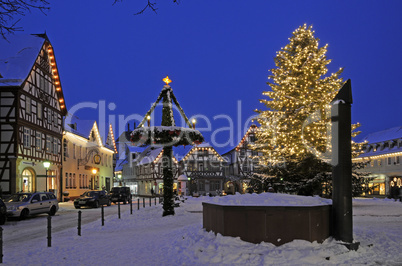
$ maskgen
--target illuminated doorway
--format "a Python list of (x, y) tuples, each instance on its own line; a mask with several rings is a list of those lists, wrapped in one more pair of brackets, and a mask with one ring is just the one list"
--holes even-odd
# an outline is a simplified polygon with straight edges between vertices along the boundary
[(22, 173), (22, 180), (21, 191), (24, 192), (32, 192), (33, 190), (33, 180), (34, 176), (31, 170), (25, 169)]

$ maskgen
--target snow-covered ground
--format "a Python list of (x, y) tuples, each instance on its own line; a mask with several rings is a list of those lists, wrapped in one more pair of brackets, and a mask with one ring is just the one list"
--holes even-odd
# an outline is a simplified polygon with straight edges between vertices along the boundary
[[(354, 225), (354, 240), (360, 242), (360, 248), (356, 251), (350, 251), (345, 247), (332, 239), (328, 239), (322, 244), (298, 240), (277, 247), (269, 243), (251, 244), (236, 238), (217, 235), (202, 229), (202, 201), (212, 200), (208, 197), (190, 198), (177, 209), (174, 216), (162, 217), (162, 209), (160, 205), (134, 210), (131, 216), (126, 204), (120, 220), (115, 214), (106, 217), (105, 226), (102, 227), (99, 220), (82, 225), (82, 236), (78, 236), (76, 226), (53, 233), (52, 247), (47, 247), (46, 233), (41, 237), (30, 238), (28, 234), (25, 241), (8, 243), (4, 241), (3, 254), (4, 265), (48, 265), (52, 264), (65, 265), (203, 265), (231, 264), (252, 265), (338, 265), (342, 264), (353, 265), (363, 264), (374, 265), (402, 265), (402, 203), (384, 199), (353, 199)], [(250, 201), (250, 196), (256, 201), (267, 201), (267, 197), (271, 197), (269, 202), (297, 202), (295, 198), (279, 194), (267, 194), (263, 195), (239, 195), (213, 198), (212, 201), (235, 202), (239, 203)], [(72, 202), (60, 204), (60, 215), (64, 212), (74, 212)], [(308, 204), (315, 200), (327, 202), (310, 198), (299, 201)], [(6, 235), (9, 227), (3, 226)], [(29, 219), (33, 222), (41, 217)]]

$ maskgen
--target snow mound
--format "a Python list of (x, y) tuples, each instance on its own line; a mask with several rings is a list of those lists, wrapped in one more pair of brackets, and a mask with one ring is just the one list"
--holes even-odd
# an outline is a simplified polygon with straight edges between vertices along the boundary
[(212, 204), (217, 204), (227, 206), (287, 206), (309, 206), (328, 205), (332, 205), (332, 200), (323, 198), (316, 196), (302, 196), (285, 194), (275, 193), (266, 193), (258, 194), (252, 193), (254, 194), (245, 194), (240, 197), (237, 195), (230, 195), (223, 197), (216, 197), (203, 201)]

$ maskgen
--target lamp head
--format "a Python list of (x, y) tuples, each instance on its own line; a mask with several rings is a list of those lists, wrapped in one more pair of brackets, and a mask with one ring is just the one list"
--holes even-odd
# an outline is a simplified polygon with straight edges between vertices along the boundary
[(50, 166), (50, 162), (48, 161), (44, 161), (43, 164), (43, 165), (47, 170)]

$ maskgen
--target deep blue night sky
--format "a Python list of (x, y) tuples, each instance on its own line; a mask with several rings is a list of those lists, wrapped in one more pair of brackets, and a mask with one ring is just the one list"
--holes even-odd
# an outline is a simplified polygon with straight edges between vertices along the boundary
[[(84, 1), (58, 0), (51, 2), (51, 8), (46, 17), (37, 11), (27, 15), (20, 22), (26, 33), (41, 33), (46, 31), (53, 45), (68, 110), (84, 102), (98, 103), (105, 100), (106, 122), (116, 117), (115, 130), (117, 136), (125, 126), (118, 122), (118, 116), (144, 115), (156, 99), (164, 84), (161, 79), (168, 75), (173, 81), (170, 85), (187, 116), (204, 115), (206, 120), (199, 117), (197, 126), (219, 152), (225, 152), (235, 145), (242, 136), (246, 120), (253, 115), (256, 108), (265, 108), (259, 102), (263, 91), (270, 89), (266, 84), (270, 69), (274, 67), (273, 59), (277, 51), (288, 43), (288, 39), (296, 28), (305, 23), (312, 24), (321, 46), (329, 44), (327, 57), (333, 61), (329, 66), (330, 73), (344, 66), (343, 78), (352, 80), (354, 103), (352, 107), (352, 122), (362, 122), (362, 136), (372, 132), (402, 125), (400, 100), (402, 54), (400, 48), (402, 41), (402, 1), (375, 1), (369, 0), (339, 1), (297, 1), (183, 0), (177, 5), (167, 0), (157, 0), (158, 14), (149, 11), (137, 16), (132, 15), (142, 9), (146, 1), (124, 1), (113, 6), (113, 1), (88, 0)], [(99, 120), (99, 109), (83, 108), (74, 114), (83, 119)], [(233, 139), (230, 138), (230, 122), (226, 117), (233, 119)], [(206, 119), (212, 122), (210, 130), (201, 129), (207, 127)], [(111, 103), (116, 104), (114, 111), (108, 108)]]

